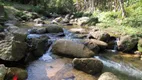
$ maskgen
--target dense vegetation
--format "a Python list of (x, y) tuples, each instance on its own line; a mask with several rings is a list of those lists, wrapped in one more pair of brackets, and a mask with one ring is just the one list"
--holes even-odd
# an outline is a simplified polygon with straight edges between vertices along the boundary
[[(63, 15), (68, 14), (73, 14), (77, 17), (85, 16), (94, 17), (99, 17), (99, 21), (102, 22), (96, 25), (103, 27), (101, 28), (106, 28), (110, 27), (117, 31), (123, 32), (125, 34), (141, 34), (142, 26), (142, 0), (10, 0), (4, 1), (6, 0), (1, 0), (1, 4), (8, 5), (13, 5), (13, 1), (14, 3), (14, 7), (20, 8), (21, 10), (25, 10), (30, 11), (37, 12), (46, 16), (50, 15), (51, 14), (59, 14)], [(16, 3), (20, 4), (18, 3), (22, 4), (17, 7)], [(27, 5), (25, 6), (21, 6), (23, 5)], [(20, 6), (22, 7), (19, 7)]]

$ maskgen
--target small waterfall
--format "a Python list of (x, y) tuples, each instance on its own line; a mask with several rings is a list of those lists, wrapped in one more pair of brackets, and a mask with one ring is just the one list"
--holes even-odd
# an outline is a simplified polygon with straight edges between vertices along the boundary
[(113, 50), (110, 50), (115, 53), (117, 52), (117, 43), (119, 40), (119, 38), (116, 38), (115, 42), (114, 40), (115, 44)]
[(51, 52), (53, 43), (46, 52), (41, 58), (38, 59), (41, 60), (48, 62), (52, 61), (53, 59), (51, 56), (52, 53)]
[(73, 35), (74, 34), (69, 31), (65, 29), (63, 29), (65, 36), (64, 38), (67, 39), (72, 39)]
[(38, 59), (41, 60), (48, 62), (51, 62), (53, 59), (51, 55), (52, 54), (51, 49), (52, 51), (52, 47), (55, 41), (59, 39), (71, 39), (71, 38), (73, 34), (67, 30), (66, 29), (62, 29), (64, 30), (65, 37), (57, 37), (63, 34), (62, 33), (54, 34), (45, 34), (51, 39), (48, 39), (48, 43), (52, 43), (51, 44), (49, 48), (44, 55), (40, 58)]
[(108, 60), (104, 58), (98, 57), (100, 56), (95, 56), (95, 58), (103, 62), (104, 65), (112, 69), (113, 68), (123, 73), (124, 74), (134, 77), (138, 78), (138, 80), (141, 80), (142, 78), (142, 71), (137, 69), (136, 68), (131, 66), (132, 65), (125, 64), (122, 62), (123, 63), (119, 63), (109, 60)]

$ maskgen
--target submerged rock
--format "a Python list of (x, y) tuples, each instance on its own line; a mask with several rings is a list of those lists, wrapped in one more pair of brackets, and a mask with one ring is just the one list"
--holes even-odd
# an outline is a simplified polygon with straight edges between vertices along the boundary
[(0, 64), (0, 80), (4, 80), (4, 78), (7, 72), (7, 67), (6, 67), (2, 64)]
[(76, 58), (73, 60), (73, 64), (74, 68), (85, 72), (93, 75), (97, 74), (102, 72), (103, 67), (103, 63), (100, 61), (94, 58)]
[(14, 78), (12, 77), (17, 77), (18, 80), (26, 80), (28, 75), (26, 70), (20, 68), (12, 67), (7, 69), (9, 70), (8, 71), (5, 78), (7, 78), (4, 80), (12, 80)]
[(103, 73), (101, 76), (100, 76), (98, 80), (119, 80), (119, 78), (112, 73), (108, 72)]
[(96, 54), (94, 52), (87, 47), (85, 45), (81, 44), (68, 40), (59, 40), (55, 42), (52, 49), (53, 53), (56, 54), (61, 55), (65, 55), (71, 57), (81, 57), (85, 58), (94, 56)]
[(124, 51), (127, 52), (133, 50), (131, 49), (135, 49), (133, 48), (137, 45), (138, 41), (138, 38), (135, 36), (127, 35), (122, 37), (121, 36), (120, 41), (117, 42), (118, 50)]

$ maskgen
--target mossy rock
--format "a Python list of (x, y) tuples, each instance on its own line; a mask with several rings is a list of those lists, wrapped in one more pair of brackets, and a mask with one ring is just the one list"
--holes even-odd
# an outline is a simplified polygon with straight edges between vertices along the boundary
[(20, 68), (12, 67), (10, 68), (9, 68), (5, 77), (5, 80), (14, 80), (12, 78), (15, 76), (17, 76), (18, 80), (26, 80), (28, 76), (28, 74), (26, 70)]
[(138, 37), (133, 35), (128, 35), (121, 37), (119, 42), (117, 43), (118, 49), (119, 50), (126, 52), (132, 51), (134, 49), (138, 42)]

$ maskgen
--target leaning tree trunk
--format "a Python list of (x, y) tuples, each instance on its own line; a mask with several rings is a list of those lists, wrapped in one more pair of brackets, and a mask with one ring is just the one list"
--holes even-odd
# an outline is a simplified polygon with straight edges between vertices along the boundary
[(123, 0), (119, 0), (120, 5), (122, 13), (122, 16), (123, 18), (126, 17), (126, 13), (124, 7), (124, 1)]

